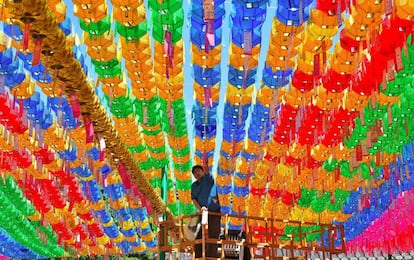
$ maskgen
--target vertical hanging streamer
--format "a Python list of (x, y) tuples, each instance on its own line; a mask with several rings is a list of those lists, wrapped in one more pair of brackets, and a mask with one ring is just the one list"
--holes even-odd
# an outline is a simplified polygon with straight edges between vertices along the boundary
[(390, 104), (388, 107), (387, 113), (388, 121), (388, 125), (392, 125), (392, 108)]
[(173, 128), (174, 124), (174, 109), (171, 104), (171, 101), (168, 100), (167, 103), (167, 109), (169, 124), (170, 128)]
[(81, 114), (81, 110), (79, 101), (78, 96), (76, 93), (72, 93), (70, 94), (69, 95), (69, 102), (71, 106), (73, 115), (73, 117), (78, 118), (79, 118)]
[[(42, 47), (43, 39), (42, 37), (37, 37), (35, 41), (35, 45), (33, 55), (32, 62), (32, 66), (36, 66), (39, 65), (40, 61)], [(46, 71), (46, 68), (45, 69)]]
[(388, 65), (387, 68), (387, 78), (388, 82), (390, 82), (394, 80), (395, 78), (395, 66), (394, 59), (389, 59), (387, 65)]
[(143, 106), (143, 124), (146, 125), (147, 125), (148, 121), (148, 107), (145, 103)]
[(166, 58), (166, 78), (169, 79), (169, 69), (172, 68), (173, 68), (173, 58), (174, 52), (173, 54), (172, 38), (172, 34), (170, 31), (166, 30), (164, 36), (164, 52), (167, 57)]
[(318, 53), (314, 55), (314, 76), (317, 77), (320, 75), (320, 54)]
[(213, 20), (215, 19), (214, 8), (214, 1), (212, 0), (204, 0), (204, 6), (203, 4), (204, 10), (204, 20), (206, 21)]
[(206, 172), (210, 172), (209, 171), (208, 159), (207, 154), (205, 150), (207, 148), (204, 148), (203, 155), (203, 167)]
[(403, 49), (405, 57), (408, 57), (408, 50), (407, 43), (405, 40), (403, 43)]
[(384, 175), (384, 179), (388, 181), (390, 177), (389, 174), (389, 170), (388, 165), (386, 165), (383, 167)]
[(385, 91), (387, 87), (387, 79), (386, 75), (387, 77), (387, 73), (385, 70), (383, 73), (382, 87), (382, 91)]
[(356, 160), (358, 161), (362, 161), (362, 147), (360, 144), (356, 146), (356, 153), (355, 151), (356, 155)]
[(204, 89), (204, 96), (205, 106), (209, 108), (213, 107), (212, 106), (212, 103), (211, 88), (207, 86), (206, 86), (202, 89)]
[[(337, 16), (338, 24), (338, 28), (341, 28), (342, 27), (342, 23), (341, 8), (341, 0), (337, 0)], [(349, 7), (349, 10), (351, 10), (351, 7)], [(349, 3), (348, 5), (350, 5)]]
[(252, 33), (254, 33), (250, 30), (243, 32), (243, 50), (245, 55), (252, 55)]
[(6, 93), (5, 86), (5, 76), (4, 74), (0, 74), (0, 95), (4, 95)]
[(385, 11), (386, 15), (390, 15), (393, 11), (393, 0), (385, 0)]
[(204, 17), (206, 29), (205, 34), (205, 52), (209, 54), (210, 47), (215, 45), (215, 41), (214, 32), (215, 28), (214, 27), (214, 21), (215, 17), (214, 10), (214, 1), (212, 0), (205, 0), (203, 5), (204, 11)]
[(322, 49), (322, 63), (324, 66), (324, 68), (327, 61), (327, 56), (326, 43), (324, 40), (321, 45)]
[(214, 20), (207, 20), (206, 22), (205, 47), (205, 52), (208, 53), (211, 46), (215, 46), (215, 40), (214, 29), (215, 31), (214, 24)]
[(121, 177), (122, 181), (125, 186), (125, 189), (130, 190), (132, 186), (131, 187), (131, 182), (129, 174), (127, 171), (127, 170), (122, 162), (119, 162), (118, 166), (118, 170)]
[(249, 69), (249, 61), (250, 57), (252, 54), (252, 31), (248, 30), (250, 31), (244, 31), (243, 36), (243, 51), (245, 56), (244, 60), (243, 75), (243, 88), (246, 88), (247, 77)]
[(396, 71), (398, 72), (402, 70), (404, 68), (403, 65), (402, 57), (401, 52), (401, 48), (399, 47), (398, 46), (395, 50), (395, 61)]
[(29, 47), (30, 30), (30, 22), (26, 22), (25, 25), (24, 31), (23, 46), (23, 50), (26, 51)]
[(304, 19), (303, 15), (304, 16), (303, 0), (299, 0), (299, 26), (303, 24)]
[(174, 128), (174, 108), (171, 107), (168, 113), (170, 128)]
[(90, 117), (91, 116), (87, 114), (83, 116), (84, 125), (86, 133), (86, 143), (92, 143), (94, 140), (94, 129), (92, 121)]

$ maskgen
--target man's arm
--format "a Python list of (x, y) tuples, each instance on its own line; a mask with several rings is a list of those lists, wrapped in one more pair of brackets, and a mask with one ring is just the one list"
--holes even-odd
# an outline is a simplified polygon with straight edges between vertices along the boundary
[(201, 210), (201, 206), (198, 202), (197, 200), (193, 199), (193, 201), (192, 199), (193, 203), (198, 210)]

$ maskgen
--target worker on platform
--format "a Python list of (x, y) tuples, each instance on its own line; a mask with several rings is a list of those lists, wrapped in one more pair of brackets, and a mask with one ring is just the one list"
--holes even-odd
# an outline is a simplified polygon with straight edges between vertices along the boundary
[[(203, 211), (214, 212), (220, 213), (220, 205), (218, 200), (216, 188), (214, 180), (212, 176), (203, 167), (199, 165), (195, 165), (192, 169), (192, 174), (196, 180), (194, 182), (191, 187), (191, 197), (193, 202), (195, 206), (199, 211)], [(221, 217), (216, 215), (208, 214), (208, 238), (218, 239), (220, 234)], [(217, 257), (217, 244), (206, 244), (206, 257)], [(198, 258), (202, 257), (202, 244), (198, 244), (195, 248), (195, 257)], [(202, 232), (198, 232), (196, 239), (200, 239), (202, 236)]]

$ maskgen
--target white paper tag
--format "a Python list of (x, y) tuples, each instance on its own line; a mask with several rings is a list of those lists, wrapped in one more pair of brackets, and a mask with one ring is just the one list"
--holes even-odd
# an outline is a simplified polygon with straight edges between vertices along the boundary
[(100, 150), (103, 151), (106, 147), (105, 140), (102, 136), (99, 140)]
[(208, 212), (207, 210), (203, 210), (202, 213), (202, 215), (201, 224), (205, 225), (208, 224)]

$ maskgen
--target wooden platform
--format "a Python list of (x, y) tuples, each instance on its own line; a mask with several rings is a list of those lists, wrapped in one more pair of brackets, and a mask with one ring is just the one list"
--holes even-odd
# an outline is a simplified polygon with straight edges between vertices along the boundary
[[(250, 259), (267, 259), (271, 260), (286, 259), (307, 259), (311, 252), (321, 252), (322, 259), (332, 259), (332, 255), (345, 253), (344, 227), (341, 225), (323, 224), (254, 217), (213, 213), (207, 214), (221, 215), (222, 223), (222, 233), (220, 238), (208, 238), (208, 222), (201, 225), (202, 238), (197, 240), (189, 241), (184, 238), (184, 226), (188, 223), (190, 218), (198, 216), (202, 218), (201, 214), (180, 217), (173, 220), (167, 220), (159, 223), (158, 244), (159, 253), (164, 252), (168, 252), (171, 259), (175, 254), (177, 260), (180, 252), (183, 253), (193, 254), (191, 259), (194, 259), (193, 249), (196, 244), (201, 244), (203, 248), (209, 243), (213, 243), (218, 244), (219, 249), (217, 258), (213, 258), (204, 256), (197, 259)], [(228, 224), (230, 221), (242, 223), (242, 230), (230, 230)], [(294, 234), (286, 234), (281, 231), (286, 225), (293, 226), (298, 231)], [(319, 237), (317, 241), (310, 242), (306, 239), (311, 235)], [(318, 226), (318, 229), (306, 232), (311, 226)], [(242, 255), (244, 251), (250, 252), (249, 257)]]

